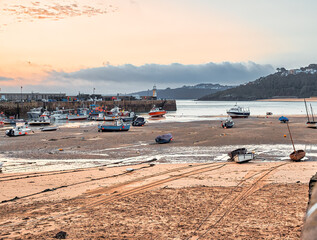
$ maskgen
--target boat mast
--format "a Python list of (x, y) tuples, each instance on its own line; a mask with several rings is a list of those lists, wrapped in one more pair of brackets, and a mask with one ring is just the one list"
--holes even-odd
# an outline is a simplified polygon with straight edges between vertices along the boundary
[(294, 144), (290, 130), (288, 123), (289, 122), (286, 122), (287, 124), (288, 129), (290, 136), (291, 141), (293, 146), (294, 152), (296, 152)]
[(314, 118), (312, 105), (310, 104), (312, 116), (313, 123), (314, 122)]
[(309, 117), (307, 106), (305, 98), (304, 99), (304, 100), (306, 111), (307, 116), (308, 120), (308, 122), (310, 122)]

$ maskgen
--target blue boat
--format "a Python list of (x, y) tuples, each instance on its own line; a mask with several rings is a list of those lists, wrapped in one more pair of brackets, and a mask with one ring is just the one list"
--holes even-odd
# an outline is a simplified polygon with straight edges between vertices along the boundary
[(130, 124), (128, 124), (124, 123), (121, 119), (119, 119), (113, 122), (115, 124), (111, 124), (104, 122), (103, 124), (99, 125), (98, 126), (98, 132), (106, 132), (123, 131), (128, 131), (130, 128)]
[(280, 122), (285, 123), (289, 121), (289, 119), (287, 117), (281, 116), (279, 119)]
[(155, 141), (160, 144), (168, 143), (172, 141), (173, 139), (172, 134), (168, 133), (170, 134), (166, 134), (158, 136), (155, 138)]

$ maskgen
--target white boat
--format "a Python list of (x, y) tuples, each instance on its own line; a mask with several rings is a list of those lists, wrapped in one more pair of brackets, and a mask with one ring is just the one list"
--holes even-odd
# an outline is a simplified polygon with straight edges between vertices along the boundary
[(75, 112), (74, 114), (70, 114), (68, 115), (68, 119), (69, 121), (82, 120), (87, 120), (89, 116), (89, 109), (83, 108), (81, 108), (76, 111)]
[(18, 126), (9, 130), (6, 130), (5, 134), (8, 136), (12, 137), (17, 136), (21, 136), (26, 135), (32, 130), (30, 129), (25, 125), (21, 126)]
[(243, 153), (237, 154), (233, 157), (234, 161), (238, 163), (243, 163), (248, 162), (254, 159), (255, 157), (254, 153), (250, 153), (246, 152), (248, 153)]
[(250, 116), (250, 112), (249, 108), (244, 108), (237, 105), (235, 105), (235, 106), (231, 108), (228, 111), (227, 109), (227, 114), (232, 118), (248, 118)]
[(56, 110), (55, 112), (54, 110), (51, 116), (53, 118), (56, 120), (67, 120), (68, 118), (68, 116), (69, 110)]

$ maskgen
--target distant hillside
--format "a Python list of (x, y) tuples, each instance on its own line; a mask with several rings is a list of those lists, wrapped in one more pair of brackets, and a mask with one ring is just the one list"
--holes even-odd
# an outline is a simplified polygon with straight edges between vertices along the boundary
[(292, 97), (305, 98), (313, 96), (317, 96), (317, 64), (312, 64), (307, 67), (296, 69), (287, 70), (284, 68), (278, 68), (276, 73), (258, 79), (252, 82), (219, 92), (207, 95), (203, 97), (199, 98), (199, 100), (246, 100), (267, 99), (271, 98), (288, 97)]
[[(157, 90), (158, 98), (167, 99), (197, 99), (209, 94), (215, 93), (219, 91), (225, 90), (231, 88), (231, 86), (225, 86), (218, 84), (202, 84), (204, 83), (193, 86), (184, 86), (180, 88), (170, 89), (172, 88), (160, 89)], [(135, 95), (138, 95), (143, 96), (152, 95), (152, 90), (147, 90), (149, 91), (144, 91), (133, 93), (131, 94)]]

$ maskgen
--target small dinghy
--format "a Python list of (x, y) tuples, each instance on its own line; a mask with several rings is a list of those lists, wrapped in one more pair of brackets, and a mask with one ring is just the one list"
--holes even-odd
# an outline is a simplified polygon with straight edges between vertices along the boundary
[(238, 163), (243, 163), (248, 162), (254, 159), (255, 157), (254, 153), (252, 152), (247, 152), (247, 149), (245, 148), (240, 148), (238, 149), (237, 149), (228, 153), (228, 157), (229, 156), (231, 161), (234, 161)]
[(290, 136), (291, 141), (293, 146), (293, 150), (294, 150), (290, 155), (290, 159), (293, 161), (299, 161), (303, 158), (305, 157), (305, 151), (303, 150), (296, 150), (294, 144), (291, 133), (288, 123), (289, 122), (287, 122), (286, 121), (287, 125)]
[(248, 153), (248, 152), (244, 154), (236, 154), (233, 159), (235, 159), (233, 160), (237, 163), (243, 163), (248, 162), (254, 159), (255, 155), (254, 157), (254, 153)]
[(279, 118), (279, 120), (281, 123), (285, 123), (289, 121), (290, 120), (286, 117), (282, 116)]
[(305, 151), (303, 150), (299, 150), (295, 151), (290, 154), (290, 159), (294, 161), (299, 161), (303, 158), (305, 157)]
[(53, 126), (51, 127), (43, 127), (39, 129), (42, 131), (56, 131), (57, 129), (58, 128)]
[(228, 128), (232, 128), (234, 125), (234, 123), (231, 117), (230, 117), (229, 118), (228, 117), (224, 123), (223, 121), (221, 125), (224, 129)]
[(168, 133), (170, 134), (166, 134), (158, 136), (155, 138), (155, 141), (160, 144), (168, 143), (172, 141), (173, 139), (172, 134)]

